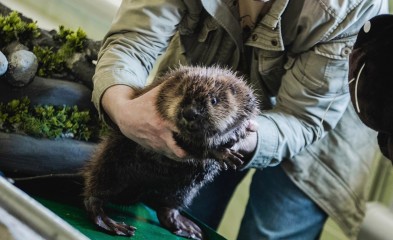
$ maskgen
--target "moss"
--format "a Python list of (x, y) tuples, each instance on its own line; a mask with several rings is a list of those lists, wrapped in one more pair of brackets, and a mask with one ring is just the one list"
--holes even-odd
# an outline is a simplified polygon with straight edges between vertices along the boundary
[(61, 73), (67, 70), (66, 62), (74, 53), (83, 51), (86, 46), (87, 35), (82, 29), (78, 28), (76, 32), (66, 28), (64, 26), (60, 26), (58, 32), (52, 38), (57, 42), (59, 46), (57, 49), (46, 47), (35, 46), (33, 50), (38, 59), (39, 65), (37, 74), (42, 77), (49, 77), (56, 73)]
[(53, 51), (53, 48), (48, 47), (44, 47), (36, 46), (33, 48), (33, 52), (36, 56), (38, 60), (38, 68), (37, 75), (42, 77), (49, 76), (50, 76), (55, 73), (60, 73), (64, 71), (65, 67), (65, 59), (63, 55), (59, 52), (57, 51)]
[[(51, 138), (52, 139), (66, 137), (81, 140), (96, 140), (101, 134), (105, 134), (107, 127), (100, 123), (97, 116), (86, 111), (79, 111), (77, 106), (31, 106), (29, 98), (23, 98), (21, 99), (15, 99), (7, 103), (0, 103), (0, 131), (21, 133), (37, 137)], [(63, 75), (71, 70), (67, 68), (66, 61), (77, 52), (81, 52), (85, 50), (87, 43), (87, 35), (80, 27), (75, 31), (68, 29), (63, 26), (59, 26), (59, 29), (52, 37), (55, 44), (51, 47), (37, 45), (33, 47), (33, 40), (40, 37), (40, 31), (35, 22), (27, 22), (22, 20), (18, 12), (14, 11), (5, 16), (0, 15), (0, 48), (14, 41), (17, 41), (29, 47), (37, 57), (39, 65), (37, 75), (44, 77), (50, 77), (56, 74)]]
[(70, 29), (68, 29), (61, 25), (60, 27), (59, 25), (59, 30), (55, 36), (53, 37), (55, 41), (59, 42), (61, 46), (60, 51), (62, 51), (67, 55), (70, 53), (79, 52), (83, 51), (86, 46), (87, 35), (86, 34), (81, 28), (78, 28), (76, 32), (75, 32)]
[(16, 40), (24, 44), (32, 39), (37, 38), (40, 34), (36, 22), (28, 22), (22, 21), (21, 17), (20, 17), (18, 12), (14, 11), (6, 16), (0, 15), (0, 32), (1, 30), (0, 46), (3, 46)]
[[(83, 51), (86, 47), (87, 34), (80, 28), (74, 31), (61, 25), (53, 36), (53, 40), (57, 45), (53, 47), (43, 46), (34, 46), (32, 50), (37, 57), (39, 65), (37, 75), (44, 77), (50, 77), (54, 74), (62, 73), (68, 70), (65, 63), (74, 53)], [(22, 20), (18, 12), (14, 11), (6, 16), (0, 15), (0, 46), (5, 46), (14, 41), (18, 41), (27, 46), (31, 46), (31, 41), (38, 38), (40, 34), (36, 22), (26, 22)]]
[(0, 130), (4, 132), (10, 132), (23, 133), (34, 137), (54, 139), (59, 138), (70, 138), (88, 141), (92, 139), (97, 139), (104, 131), (103, 125), (99, 124), (96, 116), (91, 116), (90, 111), (79, 111), (77, 106), (59, 106), (45, 105), (31, 106), (30, 101), (27, 97), (20, 99), (14, 99), (7, 103), (0, 103)]

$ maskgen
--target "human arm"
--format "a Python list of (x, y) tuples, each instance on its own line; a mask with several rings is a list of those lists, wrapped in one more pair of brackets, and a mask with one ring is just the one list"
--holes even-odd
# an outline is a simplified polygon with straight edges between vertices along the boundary
[(112, 26), (105, 38), (100, 52), (95, 74), (93, 79), (94, 83), (93, 101), (100, 114), (106, 121), (115, 123), (125, 135), (141, 144), (173, 157), (181, 157), (185, 154), (174, 143), (171, 133), (175, 129), (162, 121), (158, 116), (154, 108), (154, 100), (157, 89), (134, 99), (134, 89), (143, 88), (147, 83), (148, 75), (158, 56), (165, 50), (181, 19), (183, 10), (181, 1), (164, 1), (160, 0), (146, 1), (133, 0), (135, 1), (123, 1), (115, 18)]
[(168, 122), (162, 120), (157, 113), (155, 101), (159, 87), (153, 89), (142, 96), (135, 98), (133, 97), (134, 91), (130, 87), (122, 85), (116, 85), (109, 88), (103, 96), (102, 101), (102, 107), (108, 115), (119, 128), (124, 135), (137, 142), (144, 147), (149, 148), (166, 155), (171, 158), (181, 158), (186, 156), (185, 151), (178, 147), (172, 136), (172, 133), (178, 130), (173, 125)]
[[(261, 80), (275, 94), (277, 103), (272, 110), (264, 111), (257, 119), (259, 125), (257, 149), (248, 167), (262, 168), (278, 164), (284, 159), (289, 159), (328, 134), (337, 125), (348, 105), (349, 99), (347, 82), (348, 66), (348, 55), (355, 40), (357, 31), (368, 18), (379, 12), (380, 2), (366, 1), (353, 6), (352, 11), (341, 11), (344, 6), (331, 6), (331, 9), (343, 15), (330, 15), (323, 5), (316, 9), (317, 4), (305, 1), (299, 16), (298, 5), (292, 2), (288, 7), (281, 23), (286, 49), (280, 56), (278, 50), (270, 51), (263, 49), (256, 50), (257, 70), (262, 76)], [(271, 30), (267, 27), (274, 27), (266, 24), (267, 28), (264, 32)], [(258, 45), (253, 42), (249, 44)], [(270, 43), (269, 39), (265, 42)], [(315, 14), (317, 10), (321, 11)]]

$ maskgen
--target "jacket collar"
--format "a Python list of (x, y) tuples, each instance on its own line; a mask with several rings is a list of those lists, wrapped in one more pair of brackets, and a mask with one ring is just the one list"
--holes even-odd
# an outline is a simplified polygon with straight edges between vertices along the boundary
[(242, 49), (243, 44), (242, 39), (242, 31), (239, 20), (239, 15), (238, 11), (237, 6), (232, 3), (236, 0), (215, 0), (217, 1), (209, 0), (201, 0), (203, 6), (208, 13), (215, 18), (220, 25), (227, 31), (231, 38), (235, 40), (238, 49)]
[(275, 29), (279, 27), (280, 20), (283, 13), (286, 8), (287, 4), (288, 4), (289, 0), (271, 0), (274, 1), (270, 9), (263, 18), (262, 18), (260, 23), (272, 29)]
[(281, 17), (289, 2), (289, 0), (274, 0), (270, 9), (262, 18), (256, 26), (251, 35), (246, 42), (246, 45), (255, 47), (267, 50), (276, 51), (281, 51), (285, 50), (282, 36), (281, 21)]
[[(272, 0), (273, 1), (271, 8), (261, 20), (254, 30), (253, 34), (246, 43), (248, 45), (275, 51), (283, 51), (284, 49), (280, 20), (282, 15), (288, 4), (289, 0)], [(238, 48), (242, 51), (243, 47), (242, 31), (239, 20), (238, 6), (232, 3), (237, 0), (201, 0), (202, 5), (209, 14), (214, 17), (217, 21), (228, 33), (235, 42)]]

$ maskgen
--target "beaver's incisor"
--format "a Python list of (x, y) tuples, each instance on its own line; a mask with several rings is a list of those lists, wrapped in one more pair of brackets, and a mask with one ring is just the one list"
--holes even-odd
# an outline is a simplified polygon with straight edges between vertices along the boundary
[(112, 130), (102, 143), (93, 157), (85, 167), (83, 173), (85, 181), (84, 195), (86, 208), (95, 223), (101, 228), (113, 234), (130, 236), (134, 234), (135, 228), (122, 223), (118, 223), (109, 218), (104, 212), (103, 207), (106, 202), (122, 200), (129, 204), (137, 202), (143, 202), (156, 210), (159, 221), (166, 228), (177, 235), (198, 239), (202, 238), (202, 232), (198, 226), (186, 217), (181, 215), (179, 211), (189, 205), (195, 195), (204, 184), (212, 180), (220, 171), (228, 166), (235, 168), (242, 164), (241, 155), (230, 149), (236, 142), (247, 135), (249, 120), (256, 116), (258, 112), (258, 104), (251, 88), (245, 83), (243, 79), (231, 71), (217, 67), (188, 67), (182, 66), (165, 74), (151, 86), (138, 93), (141, 94), (159, 84), (163, 84), (157, 99), (157, 109), (162, 118), (175, 124), (179, 131), (174, 137), (177, 143), (189, 153), (191, 157), (183, 161), (169, 159), (165, 156), (144, 148), (126, 137), (117, 130)]

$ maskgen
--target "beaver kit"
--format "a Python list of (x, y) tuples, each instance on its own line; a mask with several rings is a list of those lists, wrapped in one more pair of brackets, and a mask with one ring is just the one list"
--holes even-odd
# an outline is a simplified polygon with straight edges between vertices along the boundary
[(124, 136), (119, 130), (113, 129), (100, 144), (97, 151), (84, 168), (83, 172), (84, 180), (84, 199), (87, 212), (98, 227), (103, 230), (112, 234), (130, 236), (134, 235), (136, 229), (123, 223), (115, 222), (106, 215), (104, 209), (106, 203), (113, 202), (128, 204), (142, 202), (154, 209), (162, 226), (177, 235), (190, 238), (202, 239), (202, 231), (196, 224), (181, 214), (181, 210), (188, 206), (201, 187), (214, 178), (220, 171), (230, 167), (235, 169), (240, 167), (243, 163), (241, 154), (231, 149), (234, 144), (248, 134), (249, 120), (255, 117), (259, 112), (257, 99), (252, 90), (245, 82), (243, 78), (230, 70), (217, 67), (191, 67), (181, 66), (165, 74), (151, 85), (137, 94), (141, 95), (157, 85), (162, 84), (156, 103), (157, 110), (162, 118), (173, 123), (180, 132), (173, 135), (178, 145), (187, 151), (190, 157), (183, 160), (172, 160), (161, 154), (152, 151), (141, 146)]

